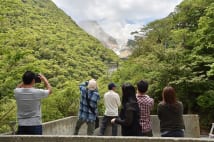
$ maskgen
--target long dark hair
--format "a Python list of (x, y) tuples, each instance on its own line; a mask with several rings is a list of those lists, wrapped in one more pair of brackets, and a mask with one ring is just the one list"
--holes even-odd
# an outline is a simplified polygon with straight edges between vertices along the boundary
[(129, 83), (125, 83), (124, 85), (123, 83), (122, 90), (122, 104), (124, 107), (127, 102), (133, 102), (131, 101), (136, 102), (137, 102), (136, 93), (135, 87)]
[(174, 88), (170, 86), (167, 86), (163, 89), (162, 96), (164, 103), (169, 104), (174, 104), (178, 101), (176, 101), (175, 89)]

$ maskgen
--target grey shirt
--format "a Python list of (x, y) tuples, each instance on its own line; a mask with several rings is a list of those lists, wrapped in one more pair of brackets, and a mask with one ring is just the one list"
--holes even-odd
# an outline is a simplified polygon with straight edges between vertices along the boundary
[(16, 88), (14, 91), (14, 95), (16, 100), (17, 106), (17, 117), (19, 126), (32, 126), (41, 125), (42, 121), (41, 120), (41, 99), (48, 96), (49, 92), (49, 90), (40, 89), (32, 88)]
[(158, 108), (157, 111), (158, 117), (160, 121), (160, 131), (162, 132), (167, 131), (180, 130), (185, 128), (183, 118), (183, 106), (182, 102), (179, 102), (179, 101), (174, 104), (166, 104), (162, 102), (158, 104)]

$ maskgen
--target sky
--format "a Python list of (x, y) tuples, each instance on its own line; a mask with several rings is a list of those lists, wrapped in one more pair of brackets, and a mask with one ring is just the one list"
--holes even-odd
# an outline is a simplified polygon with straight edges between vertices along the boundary
[(68, 15), (77, 23), (87, 20), (97, 21), (106, 33), (110, 35), (115, 38), (120, 45), (126, 44), (127, 40), (133, 38), (130, 34), (131, 32), (139, 30), (142, 27), (152, 21), (163, 18), (169, 15), (182, 0), (51, 0)]

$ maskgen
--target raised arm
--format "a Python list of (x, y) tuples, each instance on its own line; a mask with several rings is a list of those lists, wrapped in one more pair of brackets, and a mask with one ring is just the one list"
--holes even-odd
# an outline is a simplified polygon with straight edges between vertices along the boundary
[(44, 75), (40, 74), (39, 73), (40, 78), (44, 83), (45, 86), (48, 91), (49, 89), (49, 96), (52, 92), (52, 88), (47, 79)]

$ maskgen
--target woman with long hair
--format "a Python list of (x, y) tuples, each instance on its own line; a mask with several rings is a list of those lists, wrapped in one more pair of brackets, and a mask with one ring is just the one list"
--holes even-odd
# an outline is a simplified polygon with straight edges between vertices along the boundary
[(182, 102), (178, 101), (176, 98), (176, 93), (174, 88), (170, 86), (166, 86), (163, 90), (162, 95), (162, 100), (158, 105), (157, 111), (158, 117), (160, 121), (160, 128), (161, 136), (164, 137), (184, 137), (184, 130), (185, 128), (183, 118), (183, 106)]
[(140, 118), (139, 113), (139, 109), (136, 96), (136, 91), (133, 85), (132, 85), (128, 83), (124, 83), (122, 87), (122, 108), (119, 115), (119, 118), (113, 118), (111, 121), (111, 123), (116, 123), (121, 125), (122, 127), (122, 135), (125, 136), (138, 136), (142, 135), (141, 132), (141, 127), (139, 121)]

